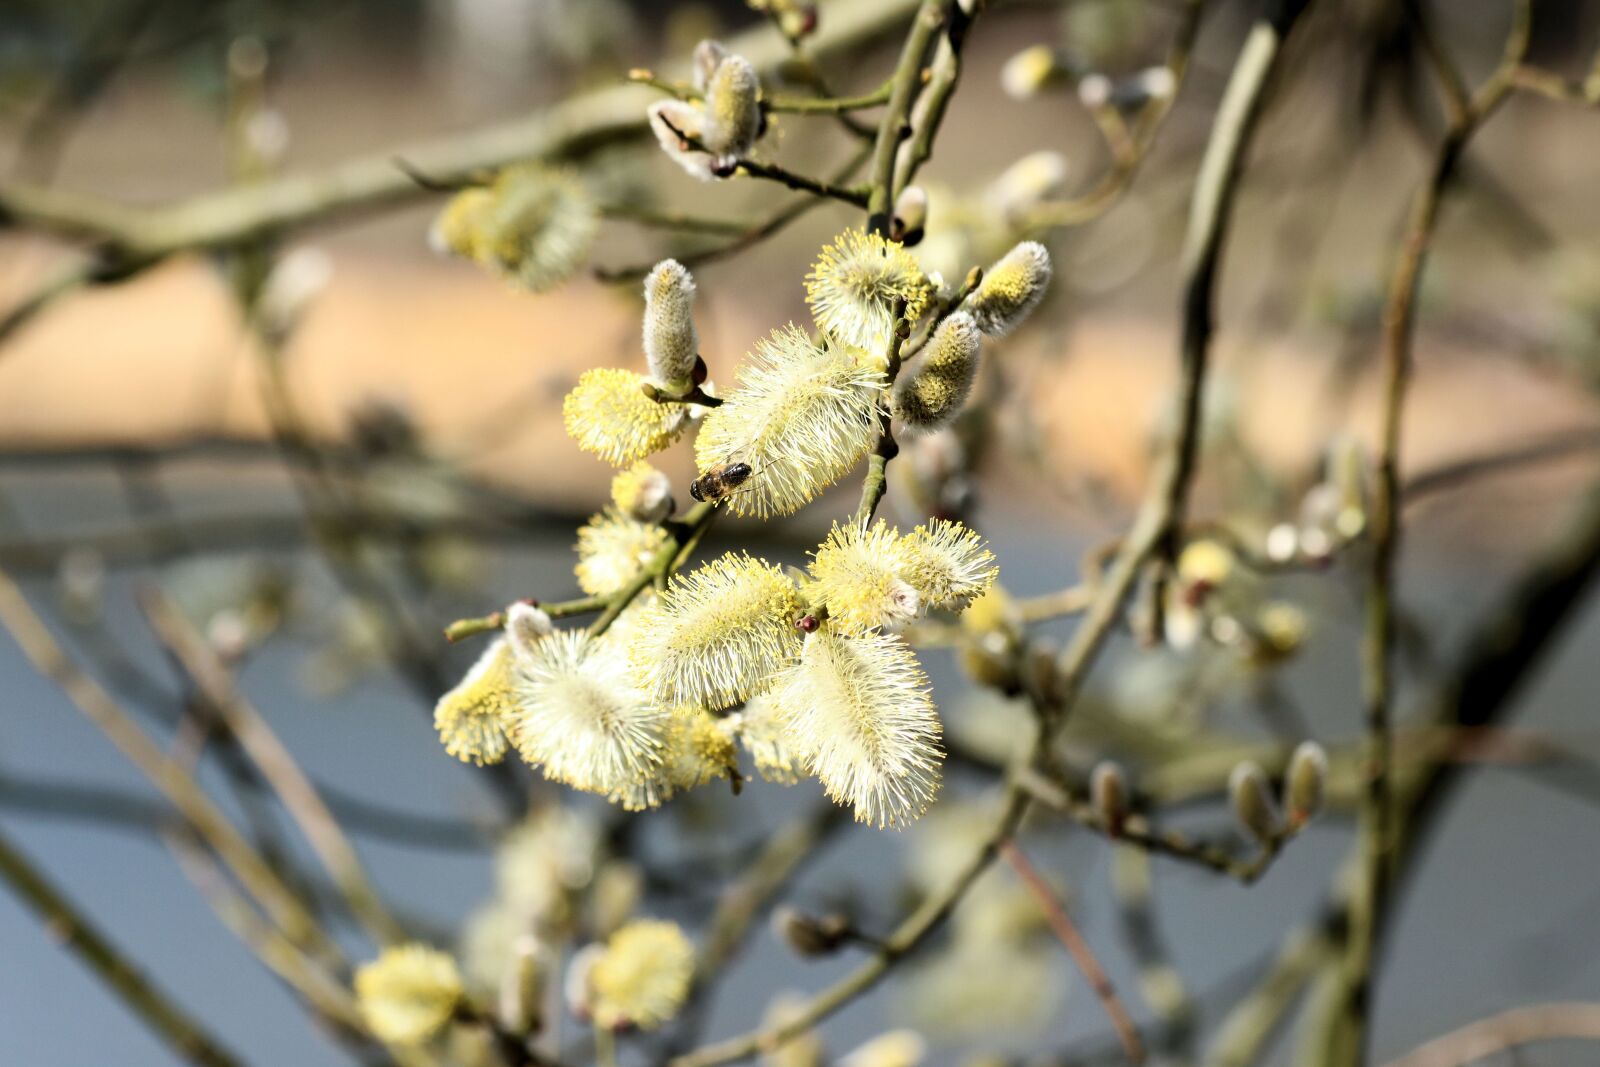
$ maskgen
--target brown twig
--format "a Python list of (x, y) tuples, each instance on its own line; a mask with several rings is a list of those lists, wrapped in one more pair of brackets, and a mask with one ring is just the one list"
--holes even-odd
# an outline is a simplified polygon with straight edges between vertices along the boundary
[(1052, 930), (1070, 954), (1078, 968), (1090, 984), (1112, 1023), (1129, 1061), (1134, 1064), (1142, 1064), (1145, 1059), (1144, 1046), (1120, 996), (1089, 945), (1055, 897), (1050, 887), (1014, 842), (1008, 841), (1000, 846), (1001, 854), (1018, 874), (1041, 907)]

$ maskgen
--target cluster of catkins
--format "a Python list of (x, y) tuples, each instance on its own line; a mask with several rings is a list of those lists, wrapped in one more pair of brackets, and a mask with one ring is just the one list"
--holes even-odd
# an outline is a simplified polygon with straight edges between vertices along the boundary
[[(736, 774), (736, 749), (742, 744), (763, 776), (787, 782), (810, 773), (864, 822), (900, 826), (924, 812), (938, 789), (941, 728), (924, 673), (899, 630), (930, 610), (959, 612), (989, 588), (997, 574), (993, 557), (976, 534), (957, 523), (934, 520), (903, 535), (883, 523), (836, 525), (802, 573), (734, 552), (638, 593), (604, 633), (558, 629), (532, 604), (512, 605), (504, 633), (438, 707), (435, 722), (450, 753), (481, 763), (498, 761), (513, 749), (551, 778), (636, 809), (657, 806), (676, 792)], [(1050, 271), (1044, 248), (1025, 242), (999, 261), (955, 309), (903, 245), (854, 229), (827, 246), (806, 282), (817, 333), (789, 324), (760, 341), (736, 375), (736, 387), (712, 407), (693, 319), (694, 279), (679, 262), (664, 260), (646, 278), (643, 342), (648, 374), (615, 367), (586, 371), (564, 404), (565, 426), (579, 446), (617, 465), (612, 504), (578, 531), (576, 575), (583, 591), (602, 598), (626, 595), (678, 548), (665, 528), (675, 506), (668, 478), (644, 461), (693, 427), (701, 475), (742, 464), (749, 473), (719, 504), (740, 515), (791, 514), (860, 464), (878, 441), (885, 408), (911, 433), (947, 426), (967, 399), (977, 368), (981, 337), (1010, 331), (1040, 299)], [(892, 343), (916, 325), (925, 339), (891, 387), (886, 373)]]
[[(879, 441), (888, 412), (906, 433), (929, 433), (950, 425), (972, 392), (983, 336), (1001, 337), (1032, 312), (1050, 280), (1050, 257), (1037, 242), (1019, 243), (974, 284), (948, 291), (899, 240), (851, 229), (826, 246), (805, 282), (815, 332), (788, 324), (756, 343), (725, 397), (712, 394), (694, 322), (695, 279), (675, 260), (662, 261), (645, 278), (643, 339), (646, 371), (602, 367), (584, 373), (562, 407), (566, 430), (579, 446), (618, 467), (610, 506), (578, 531), (576, 576), (585, 593), (614, 602), (600, 631), (560, 630), (531, 603), (508, 608), (504, 633), (436, 709), (436, 725), (449, 752), (463, 759), (490, 764), (514, 750), (548, 777), (635, 809), (654, 807), (682, 790), (735, 774), (741, 744), (764, 777), (788, 782), (810, 773), (864, 822), (900, 826), (925, 812), (938, 789), (942, 730), (921, 665), (899, 631), (929, 611), (959, 612), (990, 588), (998, 572), (979, 536), (957, 523), (934, 520), (904, 535), (882, 523), (836, 525), (803, 573), (732, 552), (654, 588), (647, 579), (672, 572), (680, 545), (668, 530), (676, 506), (668, 478), (645, 461), (692, 429), (699, 473), (692, 495), (742, 516), (791, 514), (859, 466)], [(649, 114), (668, 154), (697, 177), (727, 176), (763, 132), (759, 82), (749, 62), (708, 40), (695, 50), (695, 99), (660, 101)], [(927, 206), (908, 190), (900, 199), (924, 217)]]

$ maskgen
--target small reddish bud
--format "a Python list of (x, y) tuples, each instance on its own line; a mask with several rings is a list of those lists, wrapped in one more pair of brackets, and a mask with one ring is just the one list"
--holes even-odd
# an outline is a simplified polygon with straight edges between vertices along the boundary
[(801, 615), (796, 621), (794, 626), (802, 632), (809, 634), (815, 632), (819, 627), (820, 623), (816, 616), (811, 614)]

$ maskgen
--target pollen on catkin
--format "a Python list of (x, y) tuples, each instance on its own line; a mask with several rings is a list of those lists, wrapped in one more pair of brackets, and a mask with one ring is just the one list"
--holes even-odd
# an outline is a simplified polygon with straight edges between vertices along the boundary
[(653, 703), (632, 681), (625, 652), (609, 634), (594, 638), (582, 631), (560, 631), (536, 645), (533, 655), (518, 659), (513, 686), (519, 707), (511, 737), (528, 763), (541, 767), (546, 777), (585, 791), (608, 794), (654, 774), (664, 746), (668, 713)]
[(913, 652), (900, 637), (879, 633), (851, 635), (826, 627), (807, 637), (800, 662), (782, 673), (771, 694), (783, 712), (788, 736), (833, 800), (853, 807), (856, 820), (880, 827), (901, 827), (923, 814), (932, 803), (940, 785), (941, 727), (924, 675)]
[(448, 1022), (464, 994), (463, 981), (452, 956), (416, 942), (386, 948), (377, 959), (358, 968), (354, 977), (354, 988), (362, 1018), (374, 1036), (386, 1044), (415, 1045), (427, 1041)]
[(902, 550), (906, 558), (904, 576), (924, 600), (927, 606), (960, 611), (991, 589), (998, 575), (995, 557), (978, 534), (958, 522), (935, 519), (914, 529), (903, 540)]
[(982, 332), (992, 337), (1003, 337), (1022, 323), (1042, 299), (1051, 277), (1051, 261), (1047, 250), (1038, 242), (1026, 241), (1018, 244), (987, 271), (977, 289), (968, 299), (965, 306)]
[(678, 396), (688, 393), (693, 385), (692, 377), (698, 355), (699, 343), (692, 316), (695, 288), (693, 277), (683, 265), (671, 258), (657, 264), (646, 277), (644, 287), (643, 345), (650, 374), (669, 393)]
[(658, 920), (634, 920), (616, 931), (587, 972), (588, 1006), (596, 1025), (609, 1030), (629, 1026), (645, 1030), (654, 1029), (675, 1016), (687, 998), (695, 962), (694, 947), (677, 923)]
[(798, 608), (796, 584), (778, 567), (746, 555), (729, 553), (687, 574), (676, 575), (632, 630), (629, 654), (647, 692), (662, 706), (694, 705), (715, 711), (736, 704), (765, 688), (772, 672), (793, 660), (800, 651), (800, 637), (793, 624)]
[(508, 639), (501, 637), (493, 641), (457, 685), (438, 700), (434, 714), (434, 725), (448, 753), (458, 759), (480, 765), (499, 763), (509, 746), (508, 732), (514, 721), (516, 706), (512, 688), (512, 647)]
[(915, 588), (902, 576), (908, 560), (899, 533), (880, 520), (868, 529), (854, 523), (835, 527), (815, 553), (808, 569), (813, 581), (807, 590), (808, 600), (827, 607), (829, 624), (855, 633), (878, 629), (897, 630), (919, 615), (923, 604)]
[(538, 164), (530, 164), (504, 168), (489, 187), (468, 189), (458, 194), (440, 215), (435, 227), (435, 242), (533, 291), (547, 291), (566, 281), (585, 262), (598, 227), (598, 208), (583, 182), (571, 172)]
[(923, 350), (897, 379), (894, 392), (894, 413), (908, 430), (918, 433), (930, 433), (949, 425), (964, 407), (976, 378), (981, 348), (981, 334), (972, 316), (966, 312), (955, 312), (941, 323)]
[(788, 734), (781, 708), (768, 694), (759, 694), (750, 698), (739, 712), (730, 717), (739, 743), (750, 756), (758, 774), (766, 781), (786, 785), (796, 784), (804, 774), (803, 758), (795, 751)]
[(730, 729), (706, 711), (696, 708), (674, 710), (668, 721), (660, 765), (652, 775), (636, 783), (613, 792), (608, 798), (630, 812), (658, 807), (679, 793), (728, 776), (736, 765), (735, 749)]
[(658, 525), (643, 523), (608, 507), (578, 530), (576, 547), (578, 559), (575, 571), (580, 588), (589, 595), (608, 596), (621, 590), (637, 577), (640, 573), (670, 541), (669, 535)]
[(615, 475), (611, 484), (611, 499), (618, 511), (641, 522), (656, 523), (670, 516), (674, 505), (670, 480), (666, 474), (642, 461)]
[(633, 463), (670, 445), (690, 423), (686, 405), (656, 402), (645, 395), (646, 378), (632, 371), (608, 367), (586, 370), (563, 402), (563, 418), (566, 431), (581, 448), (617, 466)]
[(894, 310), (897, 299), (905, 299), (905, 317), (912, 322), (922, 315), (932, 294), (932, 286), (916, 260), (902, 245), (861, 229), (848, 230), (823, 249), (806, 282), (808, 304), (818, 326), (837, 341), (864, 350), (874, 360), (882, 360), (895, 325)]
[(706, 415), (695, 443), (698, 464), (702, 471), (733, 462), (749, 463), (753, 475), (725, 504), (734, 514), (765, 517), (792, 513), (849, 472), (868, 452), (878, 437), (878, 404), (885, 384), (882, 372), (863, 367), (841, 348), (820, 349), (792, 323), (761, 340), (737, 374), (737, 388)]

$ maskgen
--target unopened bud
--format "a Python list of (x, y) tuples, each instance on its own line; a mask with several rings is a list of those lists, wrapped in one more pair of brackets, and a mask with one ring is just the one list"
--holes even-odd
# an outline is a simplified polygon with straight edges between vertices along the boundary
[(818, 10), (815, 4), (801, 3), (787, 6), (778, 18), (781, 32), (792, 40), (798, 40), (809, 36), (815, 32), (819, 23)]
[(1091, 110), (1103, 107), (1111, 102), (1114, 91), (1114, 85), (1108, 77), (1099, 73), (1092, 73), (1081, 78), (1077, 84), (1079, 99), (1085, 107)]
[(1047, 86), (1061, 72), (1055, 53), (1047, 44), (1037, 44), (1022, 50), (1008, 59), (1002, 68), (1000, 75), (1001, 87), (1007, 95), (1017, 100), (1029, 99)]
[[(1004, 641), (994, 642), (986, 640), (964, 642), (958, 650), (957, 662), (973, 681), (1009, 695), (1021, 692), (1021, 680), (1018, 674), (1016, 658)], [(999, 643), (999, 648), (991, 647)]]
[(1202, 587), (1206, 592), (1224, 584), (1233, 572), (1235, 561), (1233, 553), (1219, 541), (1208, 539), (1200, 539), (1188, 543), (1180, 553), (1177, 563), (1177, 570), (1180, 580), (1187, 586)]
[(1319, 814), (1324, 802), (1328, 765), (1326, 752), (1321, 745), (1313, 741), (1304, 741), (1296, 748), (1290, 758), (1285, 779), (1284, 800), (1290, 829), (1299, 830)]
[(1120, 836), (1128, 812), (1129, 802), (1127, 778), (1123, 769), (1116, 761), (1104, 760), (1097, 764), (1092, 771), (1090, 781), (1090, 800), (1096, 814), (1111, 836)]
[(795, 626), (800, 632), (808, 634), (816, 632), (820, 626), (820, 622), (816, 616), (812, 614), (805, 614), (796, 619)]
[(1252, 761), (1243, 761), (1234, 767), (1229, 779), (1229, 795), (1235, 818), (1240, 827), (1246, 834), (1262, 844), (1267, 844), (1274, 840), (1281, 831), (1281, 820), (1273, 797), (1269, 779), (1260, 766)]
[(987, 270), (978, 288), (966, 302), (977, 326), (983, 333), (992, 337), (1003, 337), (1022, 323), (1042, 299), (1051, 277), (1051, 265), (1048, 251), (1038, 242), (1026, 241), (1020, 243)]
[(907, 247), (917, 245), (924, 235), (928, 210), (928, 195), (922, 187), (913, 185), (905, 188), (896, 200), (894, 212), (891, 220), (889, 238)]
[(534, 646), (554, 632), (554, 627), (550, 616), (533, 603), (526, 601), (520, 601), (509, 606), (506, 610), (505, 632), (515, 655), (528, 656), (533, 654)]
[(693, 68), (692, 77), (695, 88), (704, 93), (708, 88), (719, 66), (729, 54), (725, 46), (713, 39), (706, 39), (699, 42), (693, 52)]
[(967, 400), (977, 373), (981, 348), (981, 335), (974, 317), (967, 312), (955, 312), (942, 322), (908, 371), (899, 377), (894, 392), (894, 411), (908, 430), (918, 433), (931, 433), (949, 424), (960, 412)]
[(1282, 601), (1273, 601), (1263, 605), (1256, 617), (1254, 629), (1257, 640), (1257, 654), (1269, 661), (1277, 661), (1293, 656), (1303, 646), (1307, 631), (1306, 614), (1296, 605)]
[(823, 916), (814, 916), (785, 905), (774, 910), (771, 922), (774, 933), (795, 952), (804, 957), (815, 957), (829, 955), (839, 950), (850, 938), (851, 925), (844, 916), (836, 913)]
[(698, 338), (692, 315), (695, 292), (694, 279), (688, 270), (676, 260), (666, 259), (657, 264), (646, 277), (644, 287), (643, 345), (650, 375), (674, 396), (690, 392), (698, 354)]
[(729, 54), (719, 63), (706, 88), (706, 119), (704, 139), (707, 148), (724, 163), (731, 161), (736, 165), (737, 161), (747, 155), (760, 135), (763, 122), (760, 105), (760, 82), (754, 67), (744, 57)]
[(1353, 540), (1361, 535), (1366, 527), (1367, 472), (1368, 462), (1360, 441), (1344, 436), (1336, 442), (1330, 456), (1330, 478), (1337, 491), (1338, 504), (1333, 523), (1335, 531), (1345, 540)]
[(1279, 523), (1268, 531), (1265, 541), (1265, 552), (1268, 559), (1278, 563), (1284, 563), (1294, 559), (1299, 549), (1299, 533), (1292, 523)]

